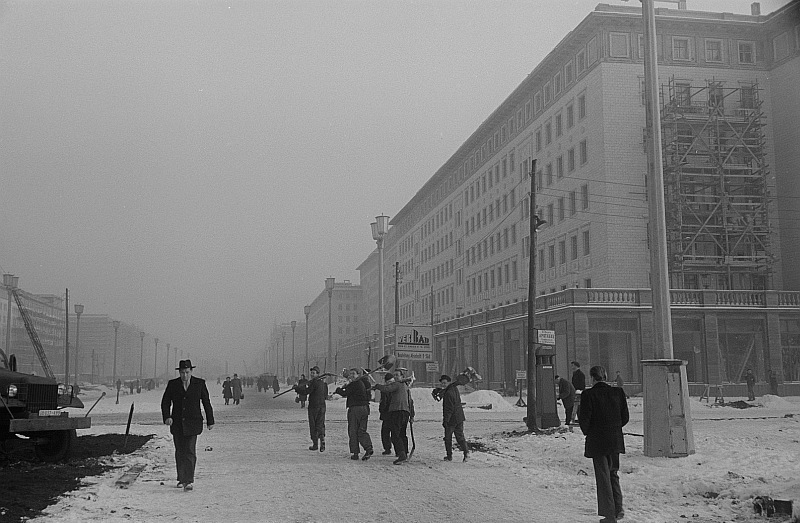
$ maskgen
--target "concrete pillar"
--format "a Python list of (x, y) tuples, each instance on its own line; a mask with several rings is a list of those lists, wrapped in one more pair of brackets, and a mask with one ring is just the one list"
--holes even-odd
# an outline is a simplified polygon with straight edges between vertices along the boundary
[(695, 448), (691, 420), (687, 377), (685, 364), (682, 360), (666, 359), (642, 360), (643, 367), (644, 417), (644, 455), (651, 457), (685, 457), (695, 453)]

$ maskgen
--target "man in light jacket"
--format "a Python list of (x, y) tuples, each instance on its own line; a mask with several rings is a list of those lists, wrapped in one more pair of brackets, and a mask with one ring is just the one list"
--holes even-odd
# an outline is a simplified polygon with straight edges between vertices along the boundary
[(389, 407), (387, 413), (391, 426), (392, 443), (398, 457), (392, 464), (399, 465), (407, 461), (408, 457), (408, 445), (407, 428), (410, 415), (408, 385), (403, 381), (398, 381), (394, 379), (394, 375), (390, 372), (385, 375), (385, 385), (377, 384), (372, 387), (378, 390), (383, 394), (390, 394)]

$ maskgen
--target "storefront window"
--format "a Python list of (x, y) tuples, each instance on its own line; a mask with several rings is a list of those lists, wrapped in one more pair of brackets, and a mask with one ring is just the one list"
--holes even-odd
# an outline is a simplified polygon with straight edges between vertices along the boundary
[(764, 361), (764, 354), (765, 346), (763, 321), (756, 319), (730, 318), (719, 321), (719, 347), (723, 374), (722, 379), (727, 382), (738, 383), (743, 382), (747, 369), (752, 369), (758, 381), (763, 381), (766, 376)]
[(781, 330), (781, 341), (783, 368), (783, 379), (786, 381), (800, 381), (800, 320), (796, 319), (789, 319), (785, 320), (780, 320)]
[(595, 365), (600, 365), (606, 368), (609, 377), (613, 377), (618, 370), (626, 382), (640, 382), (639, 365), (641, 358), (638, 323), (636, 319), (629, 319), (600, 318), (589, 320), (590, 358), (588, 368)]
[(701, 320), (689, 318), (673, 318), (673, 354), (675, 359), (687, 361), (687, 381), (694, 383), (709, 383), (707, 378), (706, 351), (704, 346)]

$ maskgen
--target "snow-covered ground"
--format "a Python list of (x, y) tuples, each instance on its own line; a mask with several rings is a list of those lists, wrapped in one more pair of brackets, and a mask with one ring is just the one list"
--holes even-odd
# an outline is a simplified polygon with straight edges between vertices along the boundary
[[(517, 398), (504, 398), (488, 390), (464, 395), (467, 439), (485, 452), (473, 452), (468, 462), (442, 462), (441, 404), (434, 401), (428, 388), (412, 388), (417, 415), (414, 427), (417, 448), (411, 463), (390, 467), (392, 457), (381, 456), (376, 406), (369, 428), (377, 453), (369, 462), (348, 460), (345, 399), (330, 400), (327, 413), (328, 449), (324, 454), (309, 452), (305, 411), (295, 405), (293, 392), (276, 399), (248, 388), (241, 406), (225, 406), (216, 386), (210, 385), (218, 425), (198, 439), (198, 469), (194, 493), (175, 490), (173, 449), (168, 429), (160, 423), (159, 402), (163, 390), (121, 395), (118, 406), (111, 391), (92, 411), (93, 427), (80, 433), (124, 432), (130, 405), (134, 403), (132, 433), (157, 435), (141, 451), (111, 458), (121, 468), (101, 477), (87, 478), (84, 487), (61, 498), (36, 522), (207, 521), (248, 522), (357, 522), (401, 520), (405, 523), (444, 522), (544, 521), (597, 522), (592, 461), (583, 457), (584, 438), (577, 427), (537, 436), (525, 433), (525, 408), (514, 407)], [(696, 453), (686, 458), (651, 458), (643, 455), (642, 398), (630, 398), (631, 422), (625, 429), (627, 452), (621, 459), (621, 480), (628, 523), (766, 521), (753, 512), (753, 497), (764, 496), (793, 501), (795, 521), (800, 513), (800, 397), (782, 398), (768, 395), (757, 399), (753, 408), (741, 409), (691, 400)], [(115, 488), (114, 482), (128, 466), (139, 462), (148, 466), (129, 489)], [(83, 397), (88, 409), (101, 392), (93, 389)], [(770, 518), (772, 522), (786, 522), (792, 517)]]

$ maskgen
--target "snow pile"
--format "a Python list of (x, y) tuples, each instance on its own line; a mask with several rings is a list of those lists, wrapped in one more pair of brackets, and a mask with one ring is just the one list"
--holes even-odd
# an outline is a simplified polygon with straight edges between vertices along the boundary
[(781, 397), (769, 394), (766, 394), (758, 399), (757, 402), (761, 406), (773, 409), (791, 410), (797, 406), (795, 405), (785, 399)]
[(514, 406), (507, 402), (500, 394), (495, 391), (487, 390), (479, 390), (462, 396), (462, 401), (466, 402), (466, 407), (484, 407), (490, 405), (492, 411), (512, 411), (516, 410)]

